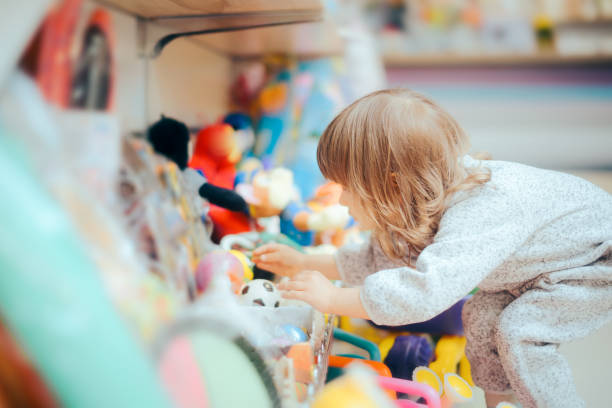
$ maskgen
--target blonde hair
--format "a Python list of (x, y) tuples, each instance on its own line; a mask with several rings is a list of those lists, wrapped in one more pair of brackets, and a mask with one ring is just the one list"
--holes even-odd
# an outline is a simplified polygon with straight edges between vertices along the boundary
[(412, 257), (422, 251), (433, 239), (450, 196), (457, 191), (470, 189), (490, 180), (490, 171), (481, 167), (465, 169), (461, 159), (470, 148), (468, 137), (455, 120), (445, 111), (425, 96), (406, 89), (391, 89), (374, 92), (357, 100), (336, 116), (323, 133), (318, 145), (317, 158), (320, 169), (326, 178), (339, 183), (361, 199), (362, 206), (375, 225), (373, 235), (387, 256), (410, 263)]

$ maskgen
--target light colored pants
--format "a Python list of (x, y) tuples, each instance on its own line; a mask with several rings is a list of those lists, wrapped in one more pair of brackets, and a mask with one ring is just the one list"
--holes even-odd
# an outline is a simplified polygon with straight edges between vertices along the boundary
[[(569, 365), (558, 349), (560, 344), (578, 338), (583, 337), (612, 320), (612, 279), (580, 280), (565, 279), (558, 282), (556, 278), (571, 275), (567, 270), (540, 276), (517, 291), (487, 292), (479, 291), (465, 305), (463, 311), (464, 328), (467, 339), (466, 354), (472, 366), (472, 376), (475, 383), (485, 391), (498, 393), (512, 391), (524, 408), (573, 407), (584, 407), (584, 401), (577, 395)], [(592, 275), (600, 278), (610, 274), (598, 268), (612, 268), (608, 266), (593, 266), (599, 270)], [(577, 275), (585, 276), (584, 266)]]

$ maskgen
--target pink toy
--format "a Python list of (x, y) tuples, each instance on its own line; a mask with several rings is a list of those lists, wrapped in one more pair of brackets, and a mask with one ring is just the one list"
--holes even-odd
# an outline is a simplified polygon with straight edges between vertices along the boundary
[(399, 399), (395, 401), (398, 407), (407, 408), (441, 408), (441, 404), (439, 395), (434, 389), (427, 385), (412, 381), (388, 377), (382, 376), (378, 376), (378, 384), (383, 388), (424, 398), (427, 404), (422, 404), (412, 401), (404, 399)]

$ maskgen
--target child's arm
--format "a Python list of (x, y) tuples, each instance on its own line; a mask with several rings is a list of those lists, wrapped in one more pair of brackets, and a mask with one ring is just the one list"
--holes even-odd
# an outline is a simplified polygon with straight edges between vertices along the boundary
[(264, 245), (256, 249), (253, 253), (252, 260), (258, 267), (282, 276), (287, 276), (291, 277), (304, 270), (316, 270), (320, 272), (329, 279), (335, 280), (341, 279), (333, 255), (314, 255), (304, 254), (286, 245), (272, 243)]
[[(418, 256), (415, 267), (405, 267), (385, 268), (367, 276), (363, 283), (360, 296), (364, 307), (371, 320), (381, 325), (401, 325), (424, 321), (431, 319), (451, 306), (477, 286), (494, 271), (500, 268), (493, 280), (499, 279), (500, 283), (509, 281), (509, 275), (514, 272), (511, 265), (507, 268), (502, 267), (531, 236), (540, 225), (521, 208), (520, 203), (511, 200), (504, 192), (492, 189), (485, 195), (462, 201), (447, 210), (434, 239)], [(520, 282), (528, 277), (519, 274), (511, 278), (516, 282)], [(341, 269), (346, 266), (338, 264)]]
[(370, 319), (362, 303), (360, 295), (360, 288), (341, 288), (333, 285), (327, 278), (317, 271), (302, 271), (294, 276), (290, 281), (281, 282), (277, 287), (283, 291), (283, 297), (290, 299), (295, 299), (305, 301), (321, 312), (358, 318)]

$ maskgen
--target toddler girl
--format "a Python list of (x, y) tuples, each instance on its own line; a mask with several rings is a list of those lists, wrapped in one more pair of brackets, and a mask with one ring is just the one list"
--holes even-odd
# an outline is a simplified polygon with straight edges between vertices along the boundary
[[(472, 367), (473, 381), (486, 391), (488, 405), (506, 399), (512, 390), (523, 407), (584, 407), (575, 390), (569, 366), (558, 350), (560, 343), (584, 336), (612, 320), (612, 196), (587, 181), (565, 174), (502, 161), (478, 161), (467, 155), (468, 137), (453, 118), (429, 99), (410, 91), (397, 89), (375, 92), (356, 101), (334, 119), (323, 134), (318, 147), (318, 163), (324, 176), (344, 186), (341, 201), (364, 229), (372, 230), (370, 241), (361, 246), (341, 248), (335, 256), (305, 255), (281, 245), (266, 245), (255, 251), (254, 260), (259, 267), (292, 278), (280, 286), (285, 297), (306, 301), (322, 312), (368, 319), (380, 325), (402, 325), (428, 320), (450, 307), (477, 286), (480, 290), (464, 305), (463, 320), (467, 340), (466, 353)], [(332, 286), (329, 279), (340, 279), (351, 288)]]

